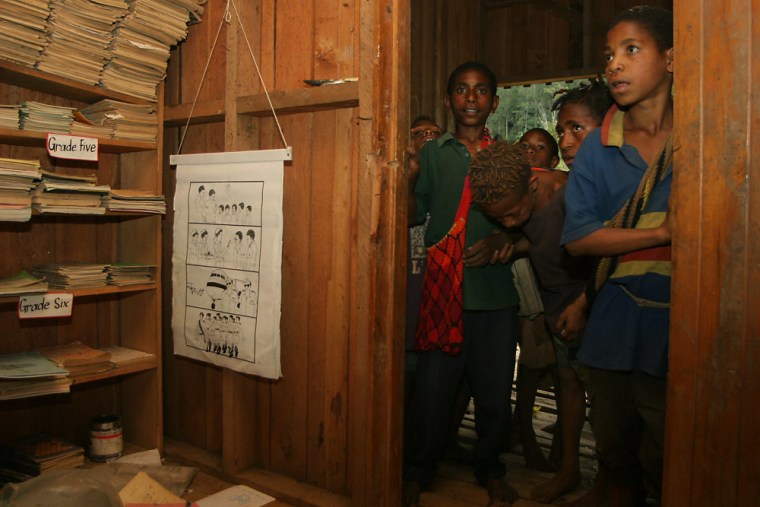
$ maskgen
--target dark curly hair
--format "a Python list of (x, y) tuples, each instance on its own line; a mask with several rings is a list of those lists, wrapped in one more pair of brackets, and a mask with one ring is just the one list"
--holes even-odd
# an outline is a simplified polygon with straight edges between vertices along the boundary
[(600, 75), (586, 83), (582, 83), (577, 88), (567, 89), (560, 89), (554, 93), (554, 99), (551, 110), (559, 112), (562, 107), (571, 104), (576, 104), (585, 106), (589, 112), (600, 125), (606, 113), (613, 102), (608, 87)]
[(673, 48), (673, 12), (664, 8), (646, 5), (640, 5), (632, 7), (621, 12), (615, 16), (609, 26), (608, 31), (620, 23), (627, 21), (637, 23), (651, 35), (657, 44), (658, 50), (663, 51)]
[(447, 84), (447, 94), (452, 95), (455, 86), (457, 78), (466, 71), (478, 71), (483, 73), (486, 77), (488, 81), (490, 91), (492, 95), (496, 95), (497, 89), (497, 80), (493, 71), (486, 65), (480, 62), (474, 61), (468, 61), (457, 66), (450, 74)]
[(471, 164), (469, 170), (469, 175), (472, 194), (472, 203), (479, 206), (488, 206), (508, 196), (522, 196), (528, 193), (531, 174), (531, 168), (525, 157), (525, 152), (519, 145), (505, 141), (499, 141), (480, 151)]

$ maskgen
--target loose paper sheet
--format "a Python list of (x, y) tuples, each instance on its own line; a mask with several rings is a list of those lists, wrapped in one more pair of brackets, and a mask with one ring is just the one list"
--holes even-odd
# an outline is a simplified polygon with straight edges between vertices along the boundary
[(172, 325), (175, 353), (241, 372), (272, 378), (280, 378), (280, 332), (281, 293), (283, 161), (291, 159), (290, 150), (265, 150), (260, 151), (171, 156), (171, 163), (177, 165), (177, 184), (174, 204), (175, 208), (173, 266), (173, 314)]

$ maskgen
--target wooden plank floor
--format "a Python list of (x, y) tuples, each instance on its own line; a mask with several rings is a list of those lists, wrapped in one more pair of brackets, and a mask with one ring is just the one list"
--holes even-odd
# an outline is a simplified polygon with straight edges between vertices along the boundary
[[(269, 472), (258, 470), (247, 471), (235, 477), (226, 477), (220, 473), (221, 467), (217, 456), (182, 443), (168, 440), (166, 444), (166, 455), (168, 463), (195, 466), (199, 471), (186, 496), (187, 500), (194, 501), (236, 484), (245, 484), (278, 499), (271, 507), (308, 506), (331, 507), (350, 506), (350, 500), (342, 496), (333, 494), (307, 484)], [(439, 472), (429, 491), (423, 492), (421, 499), (421, 507), (462, 507), (483, 506), (488, 503), (486, 491), (476, 483), (469, 465), (451, 460), (444, 460), (439, 467)], [(521, 499), (514, 503), (513, 507), (533, 507), (546, 505), (529, 500), (531, 489), (551, 478), (552, 474), (535, 471), (526, 467), (519, 446), (501, 456), (507, 465), (507, 482), (517, 490)], [(549, 390), (538, 393), (534, 415), (534, 425), (540, 445), (547, 455), (551, 442), (552, 434), (544, 430), (557, 420), (553, 393)], [(581, 468), (583, 480), (580, 487), (557, 500), (558, 504), (579, 497), (588, 489), (596, 472), (593, 454), (593, 437), (586, 421), (581, 441)], [(463, 447), (471, 449), (475, 438), (473, 413), (471, 405), (459, 430), (459, 441)]]

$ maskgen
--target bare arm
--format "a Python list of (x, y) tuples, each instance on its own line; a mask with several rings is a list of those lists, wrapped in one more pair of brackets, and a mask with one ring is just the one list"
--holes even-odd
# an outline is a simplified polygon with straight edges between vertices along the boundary
[(670, 244), (671, 236), (668, 217), (660, 227), (645, 229), (633, 229), (601, 228), (580, 239), (569, 242), (565, 246), (569, 253), (573, 255), (613, 256), (620, 255), (633, 251)]

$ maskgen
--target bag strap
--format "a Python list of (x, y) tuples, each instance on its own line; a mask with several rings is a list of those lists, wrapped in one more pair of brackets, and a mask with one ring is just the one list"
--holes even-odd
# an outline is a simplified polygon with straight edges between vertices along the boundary
[[(647, 204), (652, 192), (658, 183), (664, 179), (668, 168), (672, 165), (673, 153), (673, 133), (671, 133), (656, 158), (652, 161), (634, 193), (607, 224), (607, 228), (634, 228)], [(587, 299), (592, 302), (602, 285), (606, 282), (617, 267), (620, 256), (599, 257), (587, 290)]]

